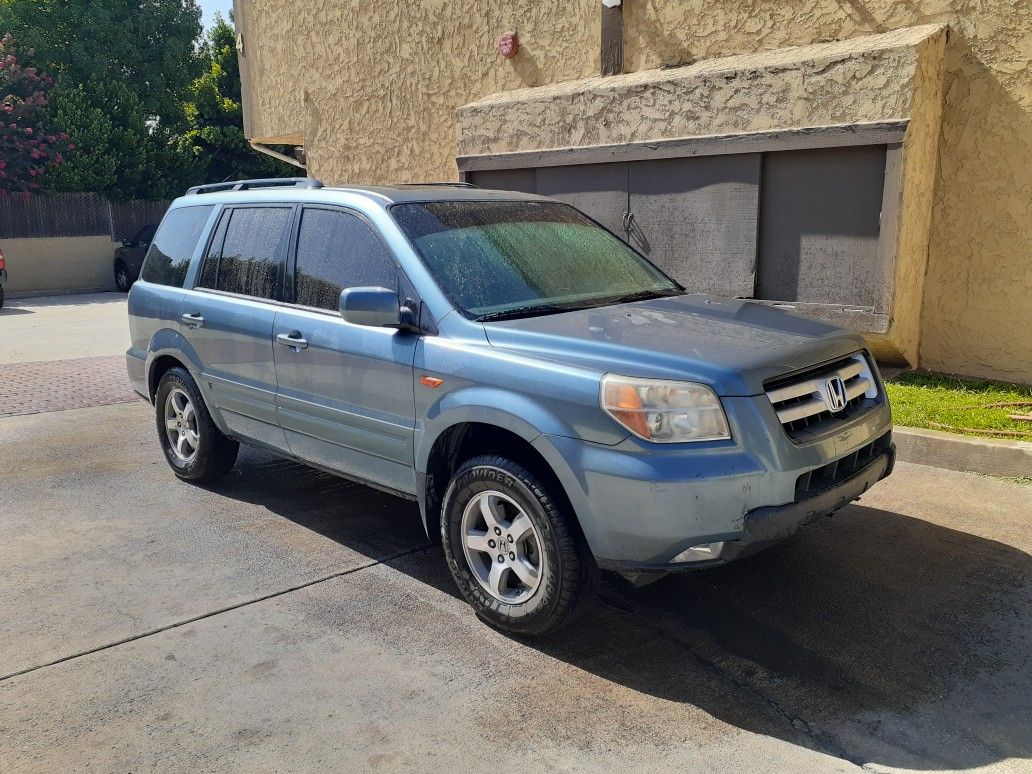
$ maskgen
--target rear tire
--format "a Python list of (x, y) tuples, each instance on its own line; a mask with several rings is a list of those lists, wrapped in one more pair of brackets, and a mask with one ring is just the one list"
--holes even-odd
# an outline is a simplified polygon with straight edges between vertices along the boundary
[(497, 455), (484, 455), (467, 460), (455, 473), (444, 496), (441, 521), (442, 540), (448, 566), (461, 593), (480, 618), (496, 628), (521, 635), (543, 636), (571, 623), (593, 601), (598, 582), (598, 568), (567, 504), (548, 490), (539, 478), (516, 462)]
[(133, 284), (126, 264), (120, 260), (115, 266), (114, 274), (116, 285), (119, 291), (124, 292), (128, 292)]
[(227, 474), (235, 463), (239, 448), (238, 442), (225, 436), (214, 423), (195, 382), (187, 370), (181, 367), (172, 367), (161, 377), (155, 397), (155, 413), (159, 442), (167, 460), (176, 476), (184, 480), (202, 483), (215, 480)]

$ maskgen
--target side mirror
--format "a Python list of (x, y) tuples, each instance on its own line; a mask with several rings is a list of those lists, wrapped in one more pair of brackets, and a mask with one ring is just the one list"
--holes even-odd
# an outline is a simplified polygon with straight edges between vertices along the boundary
[(126, 239), (122, 241), (122, 246), (127, 248), (131, 248), (135, 246), (135, 244), (132, 240)]
[(416, 330), (414, 315), (410, 308), (402, 305), (396, 292), (382, 287), (356, 287), (342, 290), (339, 301), (339, 310), (343, 319), (349, 323), (371, 327), (384, 327), (411, 330)]

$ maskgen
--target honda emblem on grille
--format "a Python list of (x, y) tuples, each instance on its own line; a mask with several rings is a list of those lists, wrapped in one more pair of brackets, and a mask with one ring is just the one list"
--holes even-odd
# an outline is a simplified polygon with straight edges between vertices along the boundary
[(824, 397), (826, 403), (830, 411), (837, 412), (845, 408), (847, 402), (846, 389), (843, 381), (839, 376), (835, 376), (828, 379), (825, 384)]

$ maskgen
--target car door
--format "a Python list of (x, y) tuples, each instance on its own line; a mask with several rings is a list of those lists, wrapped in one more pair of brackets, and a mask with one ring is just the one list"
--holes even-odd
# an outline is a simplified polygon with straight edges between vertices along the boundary
[(357, 213), (343, 208), (309, 206), (302, 209), (290, 275), (294, 303), (277, 310), (274, 326), (274, 352), (278, 390), (278, 415), (292, 453), (305, 461), (387, 488), (411, 493), (415, 491), (413, 460), (414, 413), (412, 369), (417, 336), (408, 332), (349, 324), (337, 312), (340, 290), (349, 287), (380, 286), (398, 290), (402, 277), (394, 257), (374, 227)]
[(225, 208), (213, 235), (193, 289), (184, 300), (181, 317), (183, 332), (199, 359), (201, 387), (211, 411), (230, 433), (284, 452), (288, 448), (276, 415), (276, 375), (272, 339), (273, 322), (282, 294), (282, 277), (294, 212), (293, 205), (249, 206)]

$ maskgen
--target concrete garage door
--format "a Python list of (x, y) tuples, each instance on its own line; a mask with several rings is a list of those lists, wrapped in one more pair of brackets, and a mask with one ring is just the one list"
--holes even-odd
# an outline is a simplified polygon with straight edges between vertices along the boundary
[(890, 268), (879, 245), (886, 162), (886, 145), (721, 155), (517, 169), (470, 171), (466, 179), (481, 187), (523, 191), (551, 196), (580, 208), (643, 253), (692, 291), (732, 297), (836, 307), (853, 306), (875, 311), (887, 296)]

